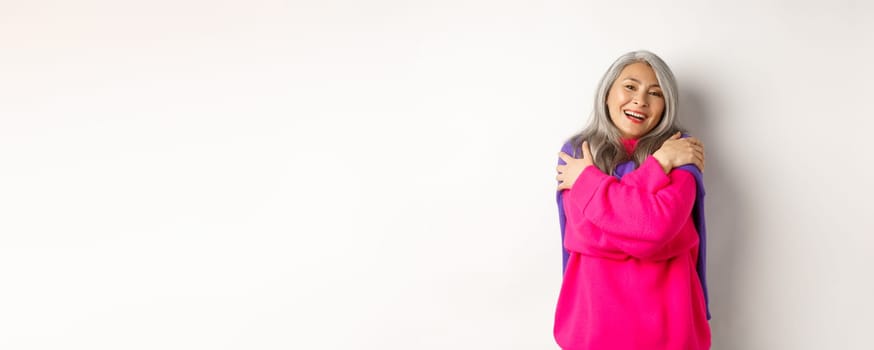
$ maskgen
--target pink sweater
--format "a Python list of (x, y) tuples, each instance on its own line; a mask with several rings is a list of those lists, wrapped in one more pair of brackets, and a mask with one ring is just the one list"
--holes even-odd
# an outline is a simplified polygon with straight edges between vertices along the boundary
[(666, 175), (657, 160), (650, 155), (639, 168), (618, 179), (590, 166), (584, 170), (571, 188), (563, 193), (567, 223), (564, 246), (570, 253), (557, 305), (554, 328), (555, 339), (564, 350), (697, 350), (710, 348), (711, 337), (702, 288), (695, 271), (699, 240), (691, 215), (696, 195), (696, 181), (688, 171), (674, 170)]

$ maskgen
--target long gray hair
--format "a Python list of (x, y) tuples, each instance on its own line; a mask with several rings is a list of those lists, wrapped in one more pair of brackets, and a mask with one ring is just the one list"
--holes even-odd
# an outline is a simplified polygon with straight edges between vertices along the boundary
[[(638, 166), (650, 155), (659, 149), (665, 141), (678, 131), (684, 131), (677, 123), (678, 90), (676, 81), (672, 72), (665, 62), (652, 52), (641, 50), (627, 53), (619, 57), (606, 72), (599, 83), (595, 97), (593, 111), (588, 124), (580, 133), (570, 138), (575, 158), (582, 158), (581, 145), (583, 141), (587, 140), (592, 153), (594, 165), (606, 174), (612, 174), (618, 164), (632, 159)], [(637, 145), (632, 155), (628, 156), (623, 146), (620, 132), (611, 120), (606, 103), (607, 96), (610, 89), (622, 70), (628, 65), (636, 62), (643, 62), (649, 65), (654, 71), (662, 91), (665, 102), (665, 109), (660, 121), (650, 132), (638, 139)]]

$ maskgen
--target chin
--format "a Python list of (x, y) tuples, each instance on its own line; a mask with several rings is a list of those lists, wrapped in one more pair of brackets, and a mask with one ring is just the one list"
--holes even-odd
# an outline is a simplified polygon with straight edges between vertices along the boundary
[(636, 132), (630, 132), (620, 131), (620, 135), (621, 134), (623, 138), (630, 139), (636, 139), (641, 137), (645, 135), (645, 133), (643, 134), (639, 134)]

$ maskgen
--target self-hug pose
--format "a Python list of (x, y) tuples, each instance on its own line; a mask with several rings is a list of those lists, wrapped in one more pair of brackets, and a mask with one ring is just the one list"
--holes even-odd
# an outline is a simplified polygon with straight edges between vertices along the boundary
[(561, 348), (568, 350), (696, 350), (711, 348), (711, 338), (705, 272), (705, 238), (702, 171), (704, 167), (704, 148), (698, 139), (687, 136), (677, 123), (677, 86), (672, 71), (659, 57), (649, 51), (635, 51), (622, 56), (607, 70), (598, 87), (592, 115), (586, 128), (566, 142), (559, 154), (557, 199), (562, 237), (564, 274), (555, 314), (554, 337)]

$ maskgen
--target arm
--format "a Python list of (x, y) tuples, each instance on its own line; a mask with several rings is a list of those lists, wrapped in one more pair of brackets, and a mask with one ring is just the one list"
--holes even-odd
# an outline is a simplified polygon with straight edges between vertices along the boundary
[(579, 239), (585, 240), (586, 245), (614, 252), (619, 249), (630, 255), (642, 258), (665, 255), (661, 249), (678, 235), (689, 219), (696, 194), (695, 179), (689, 172), (681, 170), (670, 171), (667, 175), (656, 159), (650, 155), (640, 167), (624, 176), (621, 180), (602, 172), (594, 166), (587, 167), (570, 189), (564, 192), (567, 214), (578, 222), (587, 221), (605, 234), (603, 237), (567, 237), (572, 240)]
[[(564, 243), (566, 228), (566, 224), (567, 218), (565, 213), (563, 195), (565, 191), (557, 190), (556, 193), (556, 199), (558, 208), (559, 218), (562, 257), (562, 272), (564, 273), (569, 257), (569, 251), (564, 247)], [(573, 154), (572, 146), (570, 140), (563, 145), (563, 146), (560, 152), (564, 152), (568, 154)], [(566, 162), (559, 156), (558, 163), (559, 166), (566, 165)]]

